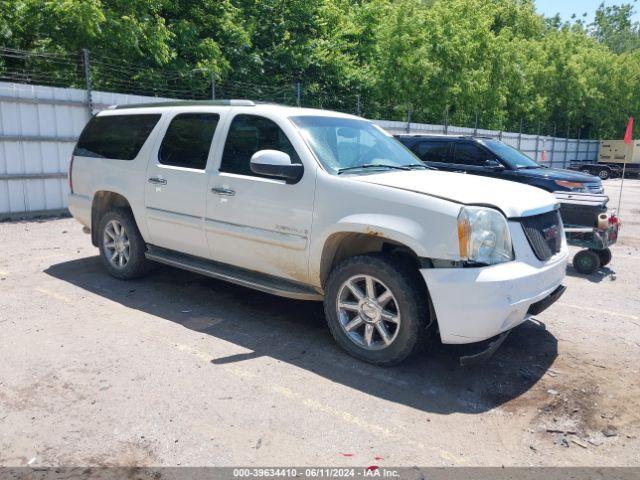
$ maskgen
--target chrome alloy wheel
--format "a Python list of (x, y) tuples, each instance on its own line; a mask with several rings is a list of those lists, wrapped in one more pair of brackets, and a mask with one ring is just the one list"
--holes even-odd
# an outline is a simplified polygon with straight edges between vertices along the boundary
[(350, 278), (341, 285), (336, 306), (338, 318), (342, 328), (350, 340), (360, 347), (369, 350), (381, 350), (391, 345), (396, 338), (400, 328), (401, 317), (398, 302), (388, 287), (379, 280), (369, 275), (357, 275)]
[(116, 220), (111, 220), (105, 227), (103, 237), (103, 244), (105, 255), (113, 267), (120, 269), (124, 268), (129, 261), (130, 255), (130, 242), (126, 231), (122, 224)]

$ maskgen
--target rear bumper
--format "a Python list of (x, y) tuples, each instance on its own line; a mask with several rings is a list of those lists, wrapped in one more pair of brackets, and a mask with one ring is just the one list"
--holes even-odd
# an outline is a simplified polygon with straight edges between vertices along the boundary
[(565, 275), (568, 252), (565, 246), (561, 251), (541, 267), (517, 261), (481, 268), (438, 268), (422, 269), (421, 273), (428, 287), (436, 316), (442, 342), (446, 344), (464, 344), (482, 341), (500, 334), (513, 328), (521, 323), (530, 315), (539, 313), (553, 303), (564, 291), (564, 287), (557, 292)]

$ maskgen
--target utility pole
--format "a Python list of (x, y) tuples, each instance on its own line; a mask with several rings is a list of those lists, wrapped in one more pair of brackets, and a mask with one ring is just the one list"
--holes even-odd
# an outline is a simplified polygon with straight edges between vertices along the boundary
[(521, 117), (520, 122), (520, 124), (518, 138), (517, 147), (519, 151), (521, 148), (521, 144), (523, 125), (523, 120)]
[(212, 69), (211, 73), (210, 71), (211, 83), (211, 96), (212, 100), (215, 100), (216, 98), (216, 87), (215, 74)]
[(93, 116), (92, 86), (92, 81), (90, 65), (89, 54), (89, 50), (83, 47), (83, 62), (85, 79), (86, 83), (87, 101), (87, 105), (88, 109), (89, 117)]
[(570, 130), (570, 124), (568, 124), (567, 129), (567, 131), (565, 141), (565, 147), (563, 163), (563, 168), (566, 168), (567, 162), (568, 149)]
[[(538, 159), (539, 145), (540, 136), (541, 124), (539, 120), (538, 125), (537, 134), (536, 138), (535, 149), (535, 160), (537, 163)], [(544, 148), (544, 144), (543, 142), (543, 146)]]
[(478, 129), (478, 111), (476, 110), (475, 116), (474, 133), (474, 137), (478, 136), (477, 135)]
[(448, 134), (449, 120), (449, 106), (447, 105), (445, 110), (444, 127), (444, 134), (446, 135)]
[(553, 125), (553, 130), (552, 145), (551, 149), (550, 162), (549, 166), (553, 168), (553, 164), (555, 152), (555, 148), (557, 131), (557, 126), (555, 122)]

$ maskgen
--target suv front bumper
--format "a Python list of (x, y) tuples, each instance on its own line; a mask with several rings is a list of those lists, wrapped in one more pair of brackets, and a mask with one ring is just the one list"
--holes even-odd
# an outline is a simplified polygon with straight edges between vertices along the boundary
[(498, 335), (515, 327), (531, 315), (539, 313), (557, 300), (564, 290), (559, 288), (565, 275), (568, 252), (565, 245), (561, 251), (540, 267), (520, 261), (516, 261), (480, 268), (432, 268), (420, 270), (429, 290), (437, 320), (442, 344), (464, 344), (482, 341)]

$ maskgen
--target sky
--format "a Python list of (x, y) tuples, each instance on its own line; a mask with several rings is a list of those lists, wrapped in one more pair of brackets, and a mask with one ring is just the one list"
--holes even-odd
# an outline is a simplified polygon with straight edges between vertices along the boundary
[[(595, 11), (602, 2), (602, 0), (535, 0), (538, 11), (546, 16), (553, 16), (558, 12), (563, 20), (569, 20), (574, 12), (581, 18), (583, 13), (588, 13), (586, 20), (588, 23), (593, 19)], [(633, 0), (622, 1), (610, 0), (603, 2), (607, 5), (618, 5), (624, 3), (634, 3)], [(635, 3), (635, 7), (636, 13), (634, 17), (636, 20), (640, 20), (640, 15), (638, 12), (640, 9), (640, 4)]]

